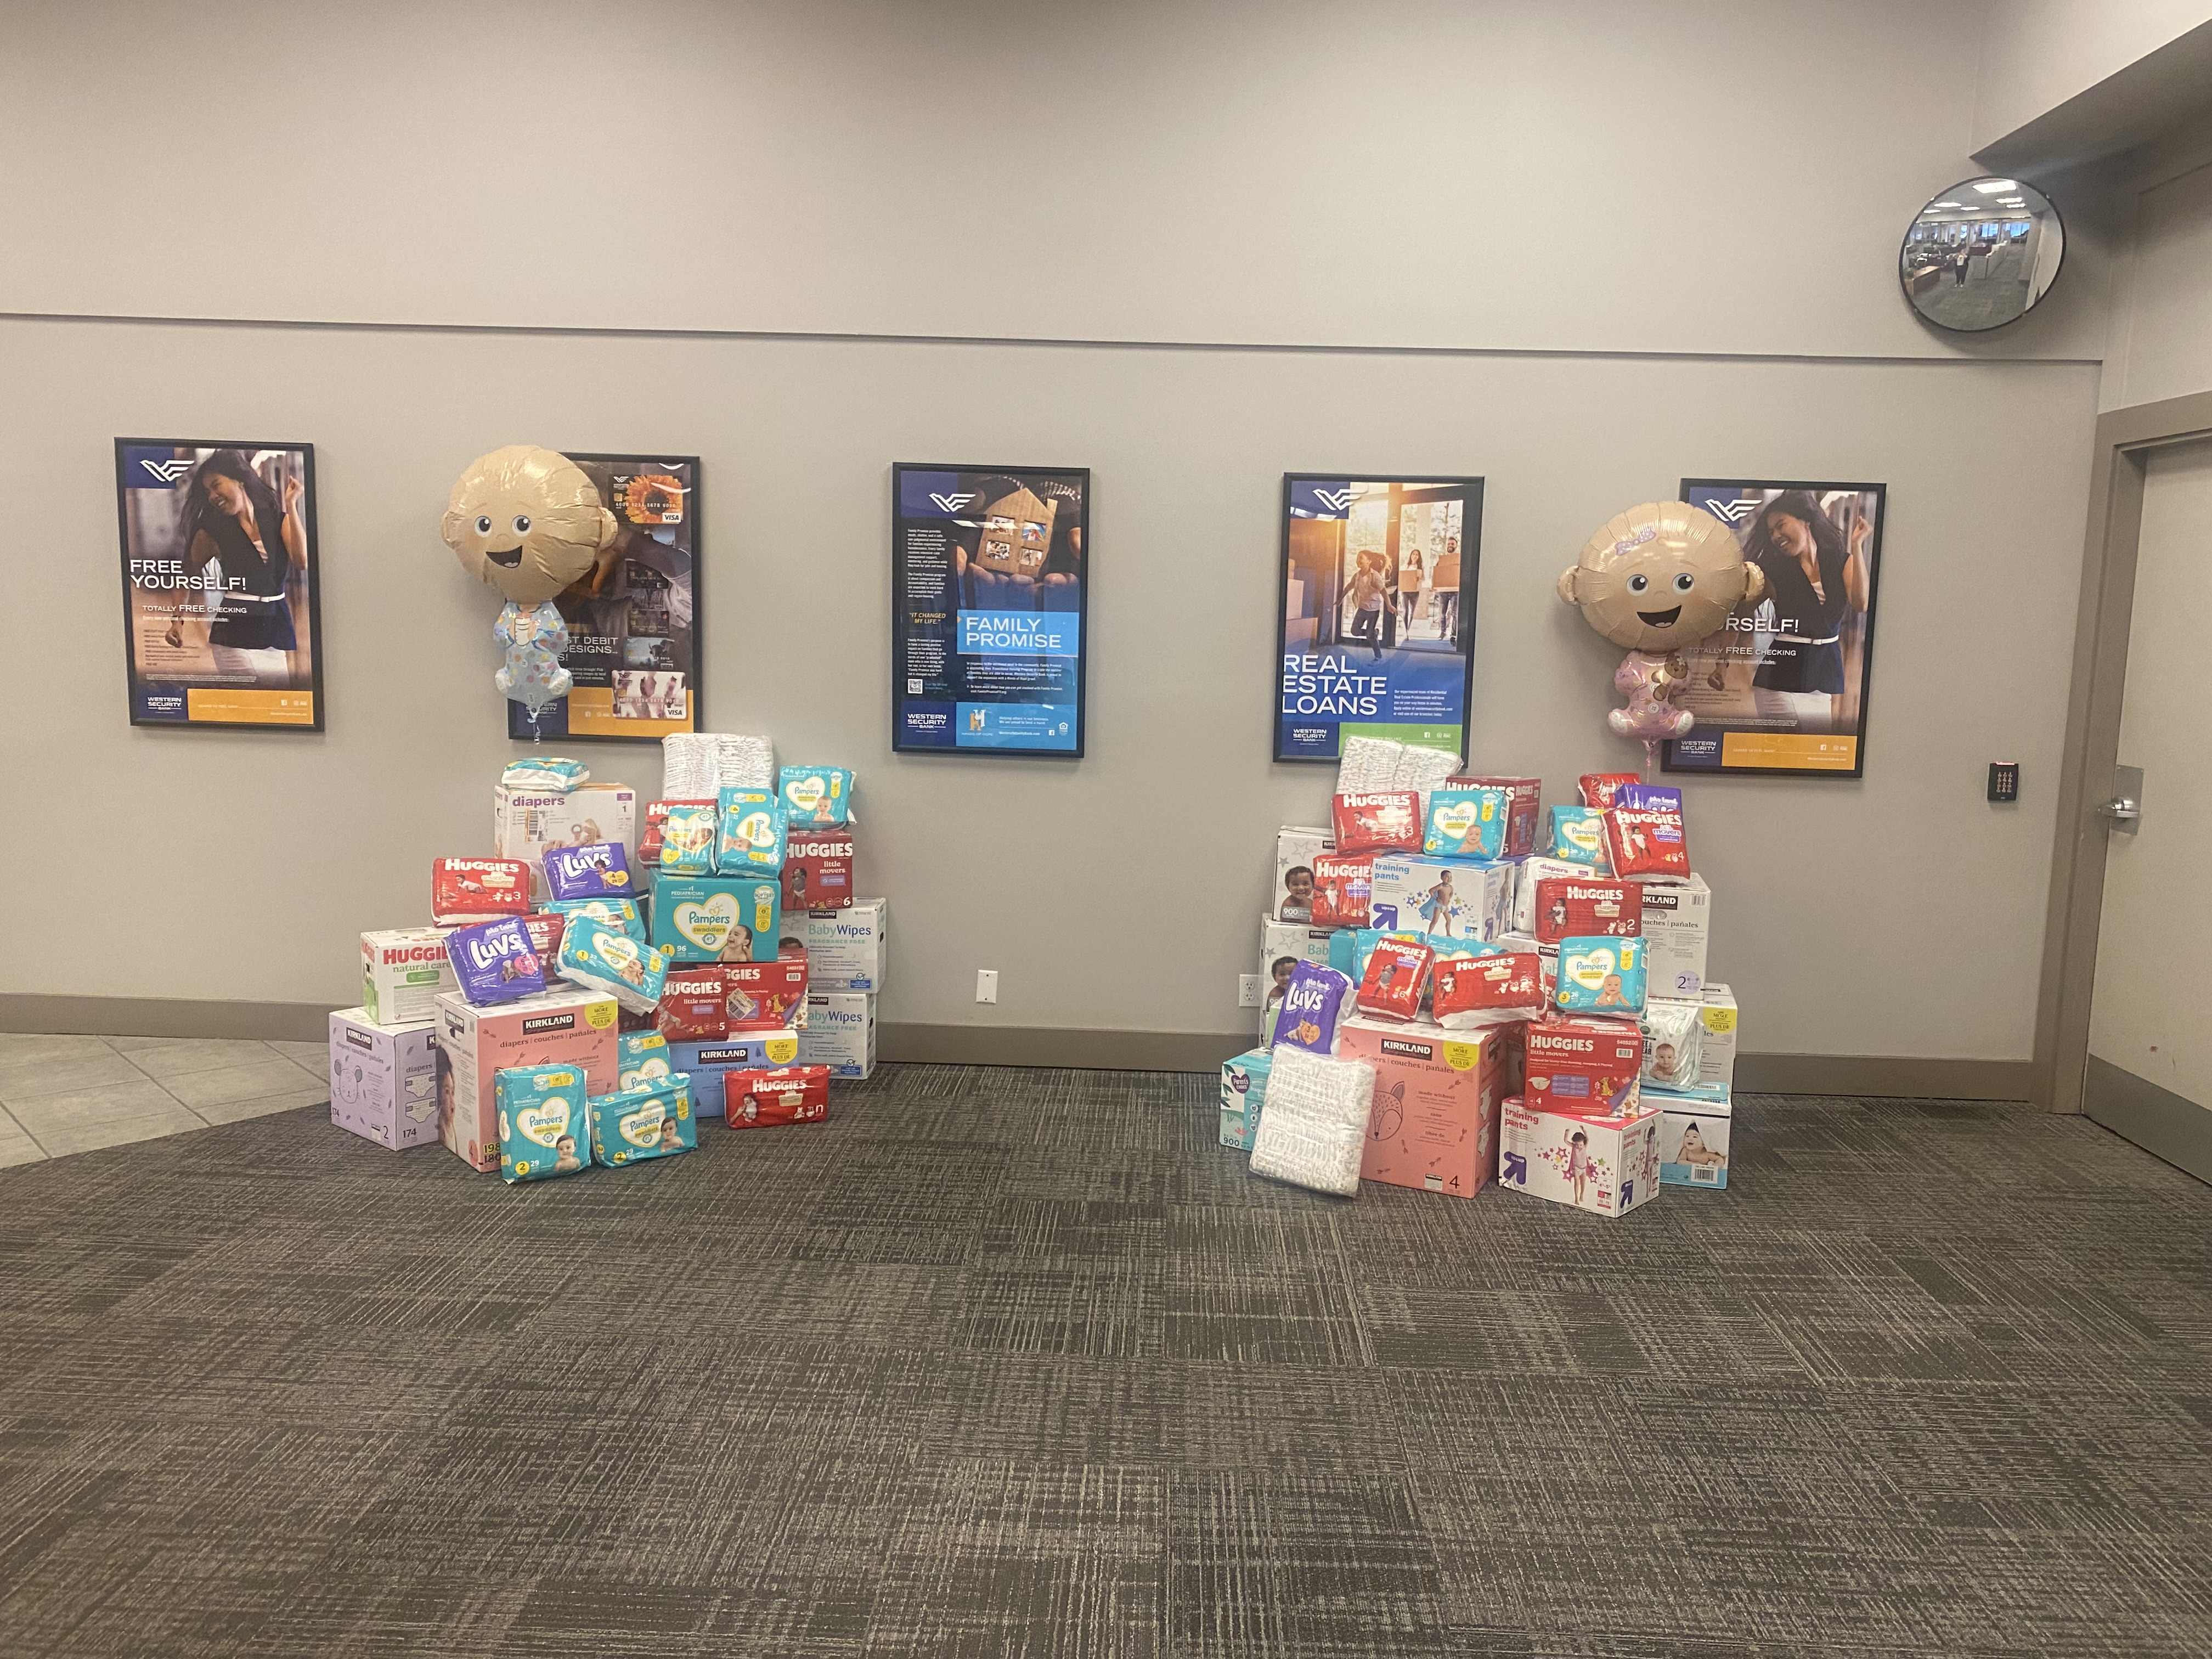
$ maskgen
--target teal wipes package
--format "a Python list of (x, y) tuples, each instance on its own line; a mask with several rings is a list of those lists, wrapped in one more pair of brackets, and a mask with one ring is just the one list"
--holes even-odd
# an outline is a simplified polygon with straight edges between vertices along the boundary
[(1551, 836), (1549, 856), (1559, 861), (1580, 865), (1606, 874), (1610, 872), (1602, 811), (1594, 808), (1555, 805), (1549, 809)]
[(764, 790), (723, 789), (720, 796), (720, 828), (716, 856), (717, 872), (724, 874), (781, 875), (787, 839), (787, 817), (781, 799)]
[(1559, 942), (1554, 1004), (1560, 1011), (1633, 1018), (1644, 1012), (1646, 997), (1645, 941), (1637, 937), (1595, 936), (1562, 939)]
[(546, 911), (562, 915), (565, 921), (580, 915), (629, 935), (640, 944), (647, 943), (647, 934), (638, 902), (635, 899), (610, 897), (549, 901), (544, 907)]
[(1507, 791), (1499, 787), (1439, 788), (1430, 793), (1422, 851), (1430, 857), (1490, 860), (1501, 855), (1510, 805)]
[(706, 875), (714, 873), (719, 839), (720, 814), (717, 806), (696, 804), (670, 805), (663, 820), (659, 860), (659, 869), (672, 874)]
[(840, 825), (848, 823), (854, 773), (847, 769), (784, 766), (780, 772), (780, 796), (790, 824), (807, 826)]
[(620, 1006), (633, 1012), (651, 1013), (661, 996), (669, 956), (588, 916), (570, 917), (562, 940), (557, 970), (562, 979), (613, 997)]
[(623, 1091), (635, 1089), (671, 1075), (673, 1072), (666, 1037), (658, 1031), (624, 1032), (617, 1036), (617, 1090)]
[(586, 1078), (582, 1068), (569, 1065), (544, 1065), (501, 1069), (494, 1075), (501, 1177), (510, 1182), (539, 1180), (577, 1172), (587, 1166)]
[(567, 793), (589, 781), (589, 767), (570, 757), (535, 757), (510, 763), (502, 770), (501, 783), (505, 787), (538, 793)]
[(589, 1102), (589, 1142), (592, 1161), (608, 1168), (693, 1151), (696, 1145), (696, 1120), (690, 1097), (690, 1079), (682, 1073), (660, 1077), (640, 1086), (593, 1097)]

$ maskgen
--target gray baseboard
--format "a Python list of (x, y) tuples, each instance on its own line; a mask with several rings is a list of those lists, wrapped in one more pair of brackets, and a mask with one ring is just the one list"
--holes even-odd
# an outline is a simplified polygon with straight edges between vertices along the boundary
[(2146, 1151), (2202, 1181), (2212, 1183), (2212, 1109), (2207, 1109), (2092, 1054), (2088, 1059), (2083, 1103), (2087, 1115)]
[(80, 1035), (312, 1041), (328, 1039), (328, 1014), (338, 1005), (204, 1000), (82, 997), (28, 994), (0, 994), (0, 1032)]
[(2033, 1100), (2034, 1066), (2030, 1060), (1741, 1053), (1737, 1058), (1734, 1088), (1741, 1092), (2017, 1102)]

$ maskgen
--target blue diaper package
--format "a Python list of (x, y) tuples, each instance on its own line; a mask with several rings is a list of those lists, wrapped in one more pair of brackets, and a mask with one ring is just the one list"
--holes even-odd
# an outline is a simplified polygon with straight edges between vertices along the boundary
[(1563, 1012), (1632, 1018), (1643, 1012), (1646, 994), (1646, 942), (1639, 937), (1588, 936), (1560, 939), (1554, 1005)]
[(1550, 823), (1550, 857), (1561, 861), (1583, 866), (1599, 872), (1609, 872), (1611, 866), (1607, 849), (1602, 811), (1595, 808), (1555, 805), (1548, 809)]
[(661, 874), (653, 878), (652, 915), (652, 941), (678, 962), (772, 961), (777, 957), (781, 914), (781, 884), (778, 878), (753, 877), (692, 878)]
[(630, 1091), (672, 1074), (672, 1070), (666, 1038), (658, 1031), (623, 1032), (617, 1036), (617, 1091)]
[(600, 842), (550, 846), (544, 850), (542, 861), (550, 897), (555, 901), (571, 901), (605, 896), (628, 896), (633, 890), (626, 850), (622, 842)]
[(1510, 805), (1507, 791), (1498, 787), (1480, 787), (1466, 788), (1441, 788), (1430, 792), (1422, 851), (1427, 856), (1454, 860), (1495, 860), (1502, 853)]
[(510, 1182), (532, 1181), (574, 1173), (587, 1166), (586, 1076), (580, 1067), (562, 1063), (500, 1069), (494, 1077), (501, 1177)]
[(766, 1070), (797, 1063), (799, 1042), (797, 1032), (786, 1029), (734, 1033), (728, 1037), (670, 1044), (670, 1062), (676, 1073), (690, 1077), (695, 1113), (701, 1116), (721, 1116), (726, 1113), (726, 1075), (731, 1072)]
[(570, 916), (562, 936), (557, 969), (562, 979), (612, 997), (621, 1007), (634, 1012), (652, 1013), (659, 1000), (669, 962), (669, 956), (588, 916)]
[(641, 945), (648, 941), (638, 901), (632, 898), (587, 898), (571, 900), (549, 900), (544, 908), (547, 911), (562, 915), (565, 920), (580, 914), (629, 935)]
[(781, 876), (787, 842), (787, 817), (781, 799), (763, 790), (723, 789), (719, 798), (720, 829), (715, 863), (718, 873)]
[(718, 806), (699, 804), (672, 805), (662, 822), (659, 868), (672, 874), (707, 875), (714, 873), (719, 838), (720, 816)]
[(848, 769), (785, 766), (780, 769), (780, 796), (791, 824), (809, 826), (842, 825), (848, 822), (854, 775)]
[(1262, 1048), (1241, 1054), (1224, 1063), (1221, 1079), (1219, 1138), (1223, 1146), (1249, 1152), (1258, 1129), (1273, 1057), (1270, 1052)]
[(524, 922), (520, 918), (508, 918), (454, 930), (445, 938), (446, 950), (463, 996), (471, 1006), (486, 1006), (516, 1000), (546, 990), (545, 965), (538, 956)]
[(696, 1146), (696, 1117), (686, 1075), (662, 1075), (640, 1085), (589, 1099), (589, 1141), (593, 1163), (613, 1168), (693, 1151)]

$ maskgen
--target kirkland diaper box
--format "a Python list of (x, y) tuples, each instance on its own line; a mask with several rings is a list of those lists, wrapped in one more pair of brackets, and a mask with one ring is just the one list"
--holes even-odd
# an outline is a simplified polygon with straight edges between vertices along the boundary
[(1505, 1054), (1519, 1027), (1503, 1025), (1462, 1032), (1355, 1017), (1344, 1022), (1338, 1031), (1336, 1055), (1368, 1061), (1375, 1072), (1374, 1094), (1361, 1168), (1361, 1178), (1470, 1199), (1496, 1174), (1499, 1110), (1508, 1073)]
[(1219, 1115), (1219, 1139), (1222, 1146), (1247, 1152), (1252, 1149), (1260, 1123), (1272, 1060), (1270, 1050), (1256, 1049), (1224, 1062), (1222, 1068)]
[(808, 963), (810, 986), (814, 990), (878, 993), (883, 988), (888, 958), (888, 901), (879, 898), (857, 898), (847, 908), (787, 915), (783, 936), (796, 938), (804, 945)]
[(488, 1007), (473, 1007), (456, 991), (436, 999), (439, 1109), (443, 1143), (481, 1171), (498, 1170), (501, 1150), (495, 1106), (495, 1073), (502, 1068), (570, 1064), (586, 1072), (590, 1095), (612, 1091), (617, 1084), (617, 1005), (612, 997), (569, 987)]
[(445, 946), (449, 929), (421, 927), (365, 933), (361, 935), (363, 981), (362, 1011), (369, 1023), (397, 1026), (433, 1021), (436, 997), (459, 988)]
[(1558, 1105), (1516, 1097), (1502, 1106), (1498, 1176), (1500, 1186), (1616, 1218), (1650, 1200), (1660, 1185), (1661, 1109), (1646, 1103), (1620, 1114), (1559, 1109)]
[(1659, 1139), (1660, 1180), (1667, 1184), (1723, 1189), (1729, 1186), (1729, 1165), (1732, 1125), (1732, 1105), (1725, 1085), (1705, 1085), (1680, 1092), (1649, 1088), (1644, 1095), (1644, 1103), (1660, 1109), (1662, 1120)]
[(864, 1079), (872, 1075), (876, 1061), (877, 1041), (876, 999), (872, 993), (809, 990), (805, 1030), (799, 1034), (799, 1061), (803, 1064), (828, 1066), (834, 1079)]
[(761, 1070), (792, 1065), (799, 1059), (800, 1039), (799, 1032), (787, 1029), (738, 1031), (723, 1037), (694, 1042), (671, 1042), (668, 1046), (668, 1062), (672, 1072), (690, 1076), (692, 1109), (697, 1117), (724, 1115), (726, 1074), (735, 1072)]
[(1288, 922), (1261, 916), (1259, 969), (1261, 981), (1261, 1041), (1265, 1043), (1270, 1036), (1273, 1016), (1280, 1004), (1292, 965), (1300, 960), (1327, 967), (1334, 930), (1316, 928), (1303, 921)]
[(1376, 855), (1372, 886), (1372, 926), (1388, 931), (1417, 932), (1443, 939), (1489, 941), (1510, 930), (1516, 895), (1516, 866), (1508, 862), (1460, 862), (1394, 854)]
[(1285, 826), (1278, 830), (1273, 882), (1269, 915), (1279, 921), (1305, 923), (1311, 920), (1314, 881), (1312, 866), (1316, 856), (1335, 850), (1333, 831), (1322, 828)]
[(1642, 933), (1647, 943), (1647, 982), (1650, 996), (1694, 999), (1701, 994), (1705, 982), (1711, 915), (1710, 890), (1704, 879), (1693, 873), (1684, 881), (1643, 878), (1641, 902)]
[(329, 1018), (329, 1064), (331, 1123), (392, 1150), (434, 1142), (439, 1136), (435, 1030), (433, 1021), (387, 1024), (376, 1022), (364, 1007), (332, 1012)]
[(547, 895), (541, 860), (548, 846), (600, 842), (618, 842), (627, 850), (635, 844), (636, 797), (635, 790), (621, 784), (587, 782), (565, 793), (495, 785), (494, 849), (497, 857), (526, 860), (532, 865), (533, 892), (540, 899)]

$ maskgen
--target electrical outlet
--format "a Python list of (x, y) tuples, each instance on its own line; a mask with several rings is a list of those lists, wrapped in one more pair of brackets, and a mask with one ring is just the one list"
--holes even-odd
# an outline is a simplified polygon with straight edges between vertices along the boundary
[(997, 1004), (998, 999), (999, 975), (997, 970), (979, 969), (977, 974), (975, 1000), (978, 1004)]
[(1262, 977), (1256, 974), (1245, 974), (1239, 976), (1239, 1007), (1257, 1008), (1262, 1004)]

